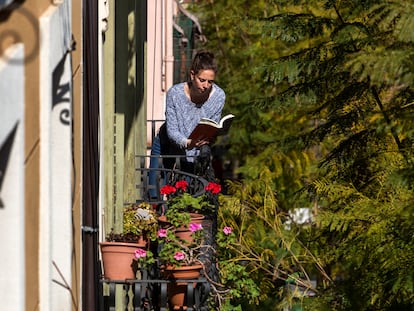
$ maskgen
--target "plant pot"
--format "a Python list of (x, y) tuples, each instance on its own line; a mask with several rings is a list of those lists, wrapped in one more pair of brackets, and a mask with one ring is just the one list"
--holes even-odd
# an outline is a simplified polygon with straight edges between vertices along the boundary
[(203, 221), (205, 217), (204, 215), (197, 213), (189, 213), (190, 215), (191, 220), (190, 223), (200, 223), (200, 225)]
[[(189, 244), (193, 243), (194, 239), (192, 235), (194, 233), (186, 226), (182, 226), (175, 229), (175, 234), (176, 236), (184, 241), (188, 242)], [(193, 223), (202, 224), (203, 221), (205, 217), (204, 215), (194, 213), (190, 213), (191, 220), (189, 224)]]
[(188, 243), (188, 244), (192, 244), (194, 241), (194, 239), (192, 235), (193, 232), (191, 231), (187, 228), (183, 227), (178, 227), (174, 232), (175, 236), (180, 239)]
[(164, 215), (162, 215), (158, 217), (158, 222), (161, 228), (166, 228), (172, 225), (168, 222), (166, 216)]
[[(188, 226), (181, 226), (174, 229), (175, 235), (179, 238), (191, 244), (194, 240), (192, 236), (192, 232), (189, 230)], [(196, 213), (188, 213), (190, 216), (190, 224), (195, 223), (202, 224), (205, 217), (204, 215)], [(158, 221), (160, 225), (160, 227), (164, 228), (168, 228), (172, 226), (165, 215), (163, 215), (158, 218)]]
[(137, 262), (134, 260), (135, 256), (135, 250), (138, 248), (145, 248), (145, 244), (134, 243), (112, 242), (101, 242), (100, 245), (101, 250), (104, 274), (104, 279), (115, 280), (135, 279), (137, 270)]
[[(184, 279), (189, 280), (198, 278), (203, 267), (204, 266), (197, 264), (199, 265), (183, 266), (176, 267), (174, 266), (168, 266), (164, 268), (164, 272), (167, 277), (176, 281), (168, 284), (168, 297), (170, 306), (175, 310), (186, 310), (188, 306), (186, 305), (187, 301), (187, 290), (188, 282), (181, 282), (176, 280)], [(193, 286), (196, 287), (197, 283), (193, 283)]]
[[(204, 215), (197, 213), (188, 213), (190, 216), (190, 223), (202, 223), (205, 217)], [(170, 223), (165, 215), (162, 215), (158, 217), (158, 221), (161, 226), (163, 228), (171, 226), (171, 223)]]

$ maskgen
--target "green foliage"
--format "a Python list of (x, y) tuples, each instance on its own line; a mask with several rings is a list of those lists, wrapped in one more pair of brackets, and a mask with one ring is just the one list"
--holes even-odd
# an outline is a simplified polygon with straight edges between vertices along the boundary
[[(234, 241), (228, 245), (224, 252), (219, 254), (220, 261), (229, 257), (233, 261), (243, 263), (243, 270), (234, 272), (235, 279), (244, 277), (244, 273), (250, 277), (259, 290), (254, 301), (247, 301), (248, 295), (244, 295), (243, 300), (251, 305), (263, 302), (270, 297), (277, 300), (279, 307), (283, 302), (283, 297), (285, 290), (285, 285), (288, 280), (305, 288), (311, 288), (310, 278), (303, 263), (313, 262), (314, 271), (319, 271), (324, 275), (321, 265), (299, 238), (300, 233), (296, 227), (287, 225), (289, 214), (279, 210), (276, 197), (271, 185), (271, 174), (262, 173), (256, 180), (231, 185), (233, 196), (222, 197), (219, 218), (219, 224), (234, 227)], [(241, 283), (248, 284), (244, 279)]]
[[(232, 197), (227, 198), (221, 212), (223, 222), (234, 227), (237, 233), (237, 251), (247, 270), (260, 289), (259, 306), (268, 306), (270, 294), (274, 296), (274, 311), (294, 302), (283, 289), (284, 282), (294, 273), (300, 271), (304, 276), (317, 275), (318, 281), (317, 298), (303, 299), (303, 306), (309, 310), (398, 310), (410, 305), (414, 298), (413, 269), (409, 263), (413, 261), (414, 245), (412, 232), (414, 196), (412, 187), (414, 176), (413, 142), (414, 136), (413, 74), (414, 70), (414, 5), (412, 1), (398, 0), (256, 1), (237, 0), (233, 1), (205, 1), (195, 8), (203, 21), (203, 28), (209, 40), (206, 47), (214, 50), (219, 58), (220, 70), (217, 81), (227, 92), (226, 110), (236, 115), (230, 132), (231, 150), (229, 157), (237, 160), (242, 180), (230, 186)], [(285, 225), (293, 208), (311, 206), (316, 216), (313, 226), (305, 227), (293, 224), (287, 231)], [(273, 288), (281, 289), (276, 296)]]
[(112, 230), (106, 238), (107, 241), (128, 242), (136, 243), (140, 238), (147, 239), (156, 239), (158, 216), (156, 212), (149, 203), (141, 203), (139, 204), (133, 204), (125, 208), (123, 212), (123, 233), (116, 233)]
[(188, 225), (190, 221), (190, 217), (189, 212), (195, 212), (210, 211), (214, 209), (214, 205), (209, 202), (205, 196), (194, 197), (186, 192), (172, 198), (168, 202), (168, 208), (166, 214), (168, 221), (178, 228), (181, 225)]
[(138, 263), (138, 266), (140, 270), (148, 270), (155, 262), (154, 254), (149, 250), (141, 249), (137, 249), (135, 252), (135, 256), (134, 260)]
[(140, 204), (134, 204), (131, 206), (124, 209), (123, 222), (123, 233), (127, 234), (131, 233), (139, 237), (139, 236), (144, 235), (149, 238), (155, 238), (157, 230), (158, 215), (156, 213), (149, 203), (142, 203)]
[(212, 182), (208, 183), (205, 188), (206, 192), (199, 196), (193, 196), (187, 192), (188, 184), (187, 180), (181, 180), (172, 185), (165, 185), (160, 191), (162, 194), (167, 196), (167, 210), (165, 215), (169, 223), (176, 227), (184, 226), (188, 226), (190, 222), (190, 213), (199, 213), (205, 215), (211, 215), (215, 208), (214, 202), (216, 201), (216, 196), (221, 190), (221, 186)]
[(240, 301), (245, 300), (252, 304), (257, 304), (260, 293), (259, 288), (251, 276), (249, 268), (239, 256), (239, 252), (235, 249), (238, 245), (237, 238), (231, 226), (223, 226), (223, 222), (216, 236), (216, 257), (218, 258), (217, 265), (219, 273), (219, 283), (213, 284), (213, 296), (219, 310), (238, 310), (241, 308)]
[(200, 258), (203, 254), (204, 249), (201, 244), (203, 241), (203, 230), (202, 226), (198, 224), (194, 228), (191, 233), (192, 239), (182, 240), (176, 235), (175, 228), (171, 227), (167, 229), (159, 229), (158, 240), (160, 246), (160, 250), (158, 254), (160, 261), (163, 265), (170, 265), (177, 266), (197, 264), (201, 264)]

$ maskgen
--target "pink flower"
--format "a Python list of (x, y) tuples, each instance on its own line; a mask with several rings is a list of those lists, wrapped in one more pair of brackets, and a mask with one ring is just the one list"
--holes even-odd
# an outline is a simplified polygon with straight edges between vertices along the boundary
[(221, 185), (213, 182), (209, 182), (205, 188), (206, 191), (211, 191), (211, 193), (216, 194), (220, 193), (221, 191)]
[(203, 229), (202, 225), (197, 223), (191, 223), (189, 226), (189, 230), (192, 232), (198, 231)]
[(185, 254), (182, 252), (176, 252), (174, 256), (174, 259), (180, 261), (180, 260), (184, 260), (185, 258)]
[(171, 194), (176, 192), (176, 188), (170, 185), (167, 185), (163, 186), (160, 190), (160, 194), (170, 195)]
[(142, 258), (146, 257), (147, 254), (145, 250), (143, 249), (139, 249), (135, 250), (135, 258)]
[(157, 235), (159, 238), (163, 238), (167, 237), (167, 230), (165, 229), (159, 229), (157, 233)]
[(223, 233), (226, 235), (228, 235), (232, 233), (232, 228), (227, 226), (226, 225), (223, 229)]
[(176, 188), (179, 189), (180, 189), (185, 192), (187, 188), (188, 184), (189, 183), (185, 180), (180, 180), (182, 181), (177, 181), (175, 185)]

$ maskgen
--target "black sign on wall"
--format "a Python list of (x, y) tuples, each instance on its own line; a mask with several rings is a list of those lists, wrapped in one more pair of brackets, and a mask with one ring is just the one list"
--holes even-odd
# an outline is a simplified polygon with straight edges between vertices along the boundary
[(65, 82), (63, 78), (64, 73), (65, 69), (65, 64), (69, 55), (67, 52), (64, 57), (60, 61), (57, 65), (53, 72), (52, 79), (52, 110), (61, 106), (63, 106), (59, 113), (59, 118), (61, 123), (65, 125), (70, 125), (71, 119), (70, 111), (67, 105), (59, 105), (62, 104), (70, 104), (71, 100), (70, 96), (71, 86), (69, 82)]
[(3, 142), (1, 142), (0, 151), (0, 208), (4, 208), (4, 204), (1, 198), (1, 192), (5, 174), (6, 172), (10, 157), (11, 151), (15, 137), (18, 125), (18, 121)]

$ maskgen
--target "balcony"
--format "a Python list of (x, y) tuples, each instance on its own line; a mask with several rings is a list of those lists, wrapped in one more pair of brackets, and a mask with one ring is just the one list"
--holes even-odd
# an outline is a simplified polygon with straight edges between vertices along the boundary
[[(145, 278), (141, 279), (112, 281), (101, 279), (101, 293), (100, 297), (102, 297), (101, 305), (105, 311), (125, 310), (142, 311), (156, 310), (157, 311), (164, 311), (171, 310), (168, 305), (168, 285), (175, 281), (171, 280)], [(207, 301), (210, 290), (210, 283), (204, 277), (195, 279), (180, 279), (175, 282), (183, 282), (187, 283), (186, 288), (185, 300), (186, 310), (190, 311), (201, 310), (208, 311)], [(173, 309), (177, 311), (182, 309)]]
[[(198, 279), (182, 279), (174, 280), (163, 278), (158, 259), (150, 271), (139, 270), (136, 279), (116, 280), (110, 280), (100, 277), (100, 304), (104, 310), (153, 310), (157, 311), (178, 310), (208, 310), (208, 300), (211, 289), (209, 280), (217, 280), (217, 273), (212, 252), (209, 251), (203, 261), (206, 267)], [(142, 155), (136, 156), (136, 177), (137, 183), (136, 187), (140, 198), (135, 203), (148, 202), (159, 209), (165, 202), (165, 198), (160, 195), (160, 190), (165, 183), (172, 184), (179, 180), (186, 180), (188, 184), (187, 192), (196, 197), (205, 194), (205, 187), (209, 181), (214, 181), (214, 174), (211, 164), (211, 155), (205, 155), (194, 159), (196, 174), (191, 174), (180, 169), (183, 156), (154, 156)], [(186, 283), (185, 290), (185, 302), (186, 308), (170, 308), (169, 303), (169, 296), (170, 284), (175, 283)], [(206, 232), (204, 243), (213, 246), (216, 227), (216, 220), (217, 202), (213, 202), (216, 207), (203, 221), (203, 227)], [(173, 163), (173, 169), (164, 168), (163, 161), (169, 161)], [(156, 164), (150, 167), (150, 161)]]

